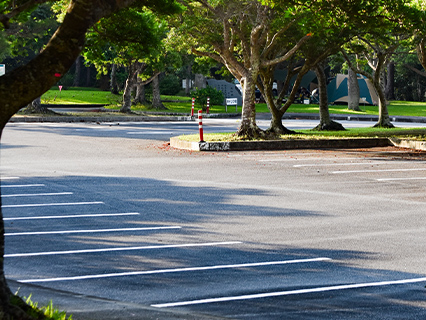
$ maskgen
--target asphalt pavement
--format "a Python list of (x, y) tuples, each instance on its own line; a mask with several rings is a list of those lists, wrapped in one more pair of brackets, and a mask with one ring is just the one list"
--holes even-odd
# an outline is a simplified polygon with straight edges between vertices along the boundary
[[(1, 145), (3, 210), (6, 227), (5, 271), (11, 287), (43, 304), (52, 299), (55, 305), (72, 313), (74, 319), (420, 319), (426, 318), (426, 291), (424, 222), (426, 181), (425, 170), (426, 156), (424, 152), (403, 150), (391, 147), (366, 149), (223, 152), (197, 153), (170, 148), (167, 143), (170, 136), (197, 130), (197, 124), (189, 122), (163, 122), (155, 123), (11, 123), (5, 130)], [(213, 120), (208, 124), (211, 130), (236, 127), (237, 123), (231, 119)], [(290, 124), (299, 127), (312, 123), (292, 120)]]

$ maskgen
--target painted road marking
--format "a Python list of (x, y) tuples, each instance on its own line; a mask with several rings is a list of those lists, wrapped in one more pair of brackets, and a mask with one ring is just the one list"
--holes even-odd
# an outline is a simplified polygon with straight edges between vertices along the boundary
[(99, 253), (104, 252), (125, 251), (140, 250), (161, 249), (178, 248), (195, 247), (212, 246), (229, 245), (240, 244), (243, 242), (237, 241), (230, 242), (217, 242), (205, 243), (189, 244), (167, 245), (142, 246), (138, 247), (118, 247), (114, 248), (94, 249), (75, 250), (63, 251), (40, 252), (30, 253), (4, 254), (4, 258), (17, 257), (26, 257), (37, 256), (56, 255), (76, 254), (85, 253)]
[(315, 262), (330, 261), (333, 259), (324, 257), (319, 258), (305, 259), (292, 260), (278, 261), (274, 261), (251, 263), (240, 264), (220, 265), (211, 266), (193, 267), (181, 268), (169, 269), (165, 269), (146, 271), (140, 271), (104, 274), (99, 274), (82, 276), (60, 277), (56, 278), (38, 279), (34, 279), (18, 280), (18, 282), (25, 283), (50, 282), (65, 281), (82, 280), (115, 277), (158, 274), (171, 273), (214, 270), (256, 267), (279, 265), (291, 264), (304, 263)]
[(413, 177), (409, 178), (409, 177), (407, 178), (387, 178), (375, 179), (378, 181), (394, 181), (411, 180), (425, 180), (426, 178), (426, 177)]
[[(266, 154), (265, 157), (272, 157), (269, 159), (258, 159), (259, 162), (287, 162), (292, 161), (290, 162), (298, 161), (302, 161), (303, 159), (296, 158), (296, 156), (302, 156), (315, 155), (312, 153), (308, 153), (304, 154), (304, 153), (295, 154), (291, 154), (292, 158), (282, 158), (283, 154), (277, 154), (277, 158), (273, 158), (274, 154), (272, 153), (270, 154)], [(313, 157), (315, 158), (310, 157), (309, 160), (310, 161), (316, 160), (321, 161), (336, 161), (336, 157), (330, 158), (323, 158)], [(343, 160), (359, 160), (359, 158), (346, 158)], [(249, 156), (256, 157), (256, 155), (243, 155), (245, 156)], [(238, 155), (234, 156), (233, 154), (232, 156), (237, 157)], [(231, 157), (231, 155), (227, 156)]]
[(369, 166), (379, 164), (388, 164), (388, 162), (363, 162), (359, 163), (338, 163), (320, 164), (307, 164), (293, 165), (293, 167), (314, 167), (333, 166), (341, 166), (364, 165)]
[(19, 177), (1, 177), (1, 180), (14, 180), (21, 179)]
[(153, 135), (164, 134), (171, 135), (175, 133), (172, 131), (134, 131), (132, 132), (127, 132), (127, 134), (132, 135), (137, 135), (141, 134), (148, 135)]
[(34, 207), (53, 206), (70, 206), (83, 205), (87, 205), (104, 204), (104, 202), (96, 201), (98, 202), (83, 202), (63, 203), (50, 203), (30, 204), (10, 205), (3, 205), (2, 208), (13, 208), (30, 207)]
[(58, 193), (46, 193), (28, 194), (18, 194), (2, 195), (3, 199), (5, 197), (28, 197), (45, 196), (50, 196), (67, 195), (71, 195), (74, 193), (72, 192), (62, 192)]
[(52, 216), (45, 216), (25, 217), (21, 217), (5, 218), (2, 220), (8, 221), (23, 220), (27, 220), (48, 219), (57, 219), (78, 218), (89, 218), (104, 217), (125, 216), (136, 215), (140, 215), (140, 213), (114, 213), (112, 214), (92, 214), (72, 215)]
[(158, 230), (179, 229), (183, 228), (179, 226), (165, 226), (163, 227), (150, 227), (130, 228), (108, 229), (103, 229), (81, 230), (71, 230), (53, 231), (29, 232), (9, 233), (5, 233), (4, 236), (16, 236), (37, 235), (42, 235), (61, 234), (65, 234), (88, 233), (96, 233), (117, 232), (140, 231), (151, 231)]
[(171, 307), (176, 307), (200, 304), (204, 304), (233, 301), (242, 300), (247, 300), (263, 298), (277, 297), (281, 296), (305, 294), (312, 293), (332, 291), (353, 289), (375, 287), (393, 285), (408, 284), (422, 282), (426, 282), (426, 277), (421, 278), (417, 278), (401, 280), (389, 281), (362, 283), (345, 285), (341, 285), (304, 289), (285, 291), (265, 293), (234, 296), (203, 299), (170, 303), (154, 304), (150, 307), (164, 308)]
[(34, 187), (43, 187), (46, 185), (42, 184), (28, 184), (24, 185), (2, 185), (1, 188), (17, 188)]
[(416, 168), (414, 169), (390, 169), (372, 170), (362, 170), (344, 171), (334, 171), (330, 173), (334, 174), (338, 174), (357, 173), (365, 173), (384, 172), (399, 172), (418, 171), (425, 171), (426, 169), (426, 168)]

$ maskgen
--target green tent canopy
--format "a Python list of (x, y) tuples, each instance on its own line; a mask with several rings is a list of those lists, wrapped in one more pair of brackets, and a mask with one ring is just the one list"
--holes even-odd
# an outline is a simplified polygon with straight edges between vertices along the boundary
[[(338, 74), (327, 86), (328, 99), (329, 103), (348, 103), (348, 75)], [(379, 100), (376, 92), (370, 80), (363, 76), (358, 75), (358, 82), (360, 90), (360, 104), (364, 104), (377, 105)]]

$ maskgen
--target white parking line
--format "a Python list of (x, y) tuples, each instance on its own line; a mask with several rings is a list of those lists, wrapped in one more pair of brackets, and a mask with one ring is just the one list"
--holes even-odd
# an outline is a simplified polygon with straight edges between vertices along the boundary
[(373, 170), (362, 170), (344, 171), (334, 171), (330, 173), (334, 174), (338, 174), (357, 173), (365, 173), (384, 172), (399, 172), (418, 171), (425, 171), (426, 169), (426, 168), (414, 168), (412, 169), (391, 169)]
[(425, 180), (426, 178), (426, 177), (408, 177), (406, 178), (387, 178), (375, 179), (378, 181), (394, 181), (411, 180)]
[(255, 294), (235, 296), (223, 297), (206, 299), (202, 299), (189, 301), (185, 301), (170, 303), (154, 304), (150, 307), (164, 308), (171, 307), (177, 307), (190, 305), (214, 303), (223, 302), (235, 301), (240, 300), (249, 300), (254, 299), (276, 297), (281, 296), (305, 294), (312, 293), (332, 291), (353, 289), (373, 287), (393, 285), (408, 284), (422, 282), (426, 282), (426, 277), (421, 278), (417, 278), (401, 280), (389, 281), (376, 282), (342, 285), (333, 286), (321, 287), (306, 289), (295, 290), (275, 292)]
[(91, 218), (104, 217), (125, 216), (136, 215), (140, 215), (140, 213), (115, 213), (111, 214), (92, 214), (72, 215), (52, 216), (43, 216), (25, 217), (21, 217), (5, 218), (2, 220), (6, 221), (25, 220), (50, 219), (58, 219), (79, 218)]
[(53, 206), (70, 206), (83, 205), (87, 205), (104, 204), (104, 202), (96, 201), (98, 202), (83, 202), (63, 203), (50, 203), (30, 204), (10, 205), (3, 205), (2, 208), (13, 208), (30, 207), (34, 207)]
[(132, 135), (137, 135), (141, 134), (148, 135), (157, 135), (164, 134), (171, 135), (175, 133), (171, 131), (135, 131), (133, 132), (127, 132), (127, 134)]
[(172, 273), (199, 271), (213, 270), (242, 268), (257, 267), (278, 265), (293, 264), (302, 263), (317, 262), (328, 261), (332, 260), (331, 258), (321, 257), (320, 258), (304, 259), (291, 260), (281, 261), (274, 261), (251, 263), (240, 264), (220, 265), (211, 266), (193, 267), (181, 268), (169, 269), (165, 269), (146, 271), (140, 271), (104, 274), (100, 274), (81, 276), (63, 277), (42, 279), (34, 279), (18, 280), (18, 282), (27, 283), (52, 282), (63, 281), (83, 280), (116, 277), (157, 274)]
[(126, 251), (142, 250), (159, 249), (180, 248), (193, 247), (214, 246), (229, 245), (240, 244), (243, 242), (237, 241), (233, 241), (231, 242), (217, 242), (205, 243), (189, 244), (167, 245), (142, 246), (138, 247), (119, 247), (99, 249), (92, 249), (76, 250), (62, 251), (40, 252), (28, 253), (6, 254), (4, 256), (5, 258), (18, 257), (28, 257), (37, 256), (56, 255), (76, 254), (85, 253), (99, 253), (103, 252)]
[(61, 234), (65, 234), (88, 233), (96, 233), (117, 232), (140, 231), (151, 231), (158, 230), (179, 229), (183, 228), (179, 226), (165, 226), (163, 227), (152, 227), (130, 228), (107, 229), (78, 230), (73, 230), (51, 231), (30, 232), (10, 233), (5, 233), (4, 236), (16, 236), (37, 235), (44, 235)]
[(322, 163), (316, 164), (306, 164), (294, 165), (293, 167), (315, 167), (334, 166), (344, 166), (367, 165), (369, 166), (379, 164), (384, 164), (389, 162), (370, 162), (352, 163), (339, 163), (335, 162), (337, 163), (330, 163), (326, 164)]
[(19, 177), (1, 177), (1, 180), (14, 180), (21, 179)]
[(34, 187), (43, 187), (46, 185), (42, 184), (28, 184), (24, 185), (2, 185), (1, 188), (17, 188)]
[(72, 192), (62, 192), (58, 193), (46, 193), (28, 194), (18, 194), (2, 195), (3, 198), (8, 197), (29, 197), (46, 196), (50, 196), (67, 195), (71, 195), (74, 193)]

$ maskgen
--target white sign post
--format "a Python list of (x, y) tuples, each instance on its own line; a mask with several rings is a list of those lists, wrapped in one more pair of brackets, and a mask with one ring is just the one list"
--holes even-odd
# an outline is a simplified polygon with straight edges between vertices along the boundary
[(236, 98), (227, 98), (225, 101), (226, 113), (227, 111), (228, 104), (229, 105), (235, 105), (236, 109), (236, 112), (238, 112), (237, 107), (238, 103), (238, 99)]
[(0, 64), (0, 76), (4, 75), (5, 73), (5, 64)]

